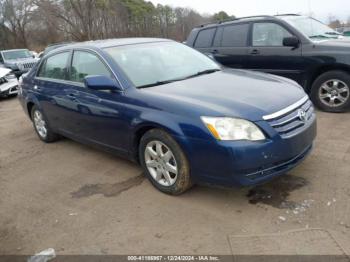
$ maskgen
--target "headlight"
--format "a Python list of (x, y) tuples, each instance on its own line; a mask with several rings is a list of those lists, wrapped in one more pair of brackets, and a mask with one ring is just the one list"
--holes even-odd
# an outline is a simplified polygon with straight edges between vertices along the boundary
[(5, 78), (8, 80), (15, 79), (16, 78), (15, 74), (11, 73), (10, 73), (6, 75), (5, 74)]
[(242, 119), (223, 117), (201, 117), (202, 120), (214, 137), (219, 140), (246, 140), (255, 141), (264, 140), (266, 137), (258, 127), (253, 123), (249, 121)]

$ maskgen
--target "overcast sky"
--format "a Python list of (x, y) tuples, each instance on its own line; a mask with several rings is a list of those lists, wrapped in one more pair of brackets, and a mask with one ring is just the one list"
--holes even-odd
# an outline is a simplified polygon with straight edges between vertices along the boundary
[(350, 17), (350, 0), (292, 0), (288, 1), (284, 0), (211, 0), (150, 0), (155, 4), (167, 4), (173, 6), (190, 7), (202, 13), (207, 13), (211, 14), (223, 10), (232, 15), (239, 16), (262, 15), (260, 14), (271, 15), (285, 13), (295, 13), (310, 14), (310, 8), (314, 17), (328, 23), (328, 16), (331, 15), (336, 16), (345, 21)]

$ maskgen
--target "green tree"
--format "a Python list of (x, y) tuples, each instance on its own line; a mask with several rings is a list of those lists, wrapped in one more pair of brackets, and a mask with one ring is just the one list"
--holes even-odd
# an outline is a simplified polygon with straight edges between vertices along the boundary
[(213, 16), (213, 20), (216, 21), (223, 21), (231, 19), (232, 19), (236, 18), (233, 16), (229, 16), (225, 11), (221, 11), (219, 12), (214, 14)]

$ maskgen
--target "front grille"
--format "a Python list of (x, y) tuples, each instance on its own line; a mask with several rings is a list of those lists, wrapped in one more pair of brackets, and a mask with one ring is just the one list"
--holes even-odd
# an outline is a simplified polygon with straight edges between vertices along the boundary
[(29, 63), (23, 63), (24, 68), (26, 69), (30, 69), (36, 64), (33, 62)]
[(20, 70), (25, 71), (29, 71), (35, 64), (35, 62), (28, 62), (24, 63), (18, 64)]
[(311, 121), (315, 118), (314, 108), (311, 101), (308, 99), (301, 105), (282, 115), (275, 118), (269, 119), (267, 121), (281, 136), (283, 138), (288, 138), (293, 136), (297, 134), (307, 127)]

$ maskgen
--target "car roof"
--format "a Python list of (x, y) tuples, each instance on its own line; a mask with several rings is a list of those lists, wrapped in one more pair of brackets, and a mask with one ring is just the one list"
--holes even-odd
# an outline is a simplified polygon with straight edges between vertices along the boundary
[(66, 49), (83, 47), (87, 48), (92, 47), (102, 49), (110, 47), (128, 45), (140, 44), (144, 43), (165, 42), (170, 42), (174, 41), (169, 39), (155, 38), (143, 38), (139, 37), (141, 38), (119, 38), (115, 39), (99, 40), (89, 41), (76, 43), (68, 44), (53, 50), (51, 51), (54, 52)]
[(232, 24), (243, 22), (247, 22), (259, 20), (278, 20), (282, 17), (292, 17), (290, 16), (299, 17), (303, 17), (302, 15), (294, 14), (281, 14), (279, 15), (272, 16), (270, 15), (261, 15), (244, 17), (240, 17), (232, 19), (211, 23), (204, 24), (197, 27), (198, 28), (216, 27), (216, 26)]
[(24, 48), (22, 49), (15, 49), (1, 50), (0, 52), (14, 51), (19, 51), (26, 50), (30, 51), (29, 50)]

